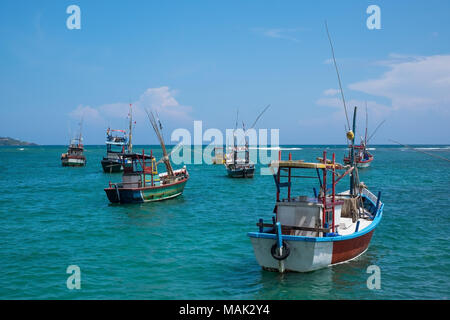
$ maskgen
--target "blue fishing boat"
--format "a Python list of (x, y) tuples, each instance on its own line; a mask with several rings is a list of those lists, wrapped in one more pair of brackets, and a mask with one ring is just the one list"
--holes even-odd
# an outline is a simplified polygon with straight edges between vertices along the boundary
[(102, 168), (105, 173), (115, 173), (123, 171), (123, 154), (128, 153), (128, 154), (132, 153), (132, 109), (130, 103), (129, 120), (129, 128), (128, 137), (125, 130), (113, 129), (108, 128), (106, 133), (107, 135), (106, 141), (107, 155), (101, 161)]

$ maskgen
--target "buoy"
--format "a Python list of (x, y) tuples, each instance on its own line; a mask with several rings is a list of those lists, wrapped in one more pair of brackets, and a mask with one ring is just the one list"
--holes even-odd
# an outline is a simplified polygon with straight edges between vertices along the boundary
[(348, 131), (346, 135), (348, 140), (353, 140), (354, 138), (354, 134), (352, 130)]

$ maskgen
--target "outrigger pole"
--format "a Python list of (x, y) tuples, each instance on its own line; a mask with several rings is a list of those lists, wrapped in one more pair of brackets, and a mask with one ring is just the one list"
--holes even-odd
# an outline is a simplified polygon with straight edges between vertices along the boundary
[(150, 122), (160, 142), (161, 148), (162, 146), (163, 155), (163, 159), (162, 159), (166, 167), (168, 176), (174, 176), (173, 169), (171, 165), (170, 161), (162, 136), (155, 118), (152, 112), (149, 112), (147, 109), (145, 110), (148, 116)]

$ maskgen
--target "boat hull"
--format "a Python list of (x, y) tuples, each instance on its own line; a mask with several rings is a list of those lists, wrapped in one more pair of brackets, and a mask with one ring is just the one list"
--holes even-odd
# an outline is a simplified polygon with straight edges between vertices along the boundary
[(170, 199), (178, 196), (182, 194), (185, 186), (188, 179), (184, 179), (184, 180), (168, 185), (140, 188), (127, 188), (113, 187), (104, 189), (106, 194), (108, 198), (111, 203), (139, 203), (159, 201)]
[(227, 167), (227, 173), (229, 177), (236, 178), (253, 178), (254, 174), (254, 166), (252, 167), (243, 167), (233, 168)]
[(76, 157), (72, 157), (68, 156), (70, 157), (65, 157), (61, 158), (62, 164), (62, 166), (73, 166), (71, 167), (85, 166), (86, 164), (86, 159), (84, 158)]
[(356, 166), (358, 167), (356, 168), (366, 168), (370, 167), (372, 160), (373, 162), (373, 157), (371, 158), (369, 158), (369, 160), (357, 162)]
[(309, 272), (352, 260), (363, 254), (368, 248), (375, 229), (382, 217), (382, 205), (379, 212), (370, 225), (363, 229), (350, 235), (330, 237), (312, 237), (283, 235), (282, 239), (288, 246), (290, 250), (290, 254), (281, 262), (273, 257), (271, 253), (271, 248), (277, 241), (277, 235), (269, 232), (252, 232), (248, 233), (252, 243), (256, 259), (262, 268), (269, 271), (278, 271), (283, 270), (282, 272), (290, 271), (295, 272)]
[(116, 173), (121, 172), (123, 171), (123, 167), (121, 161), (119, 160), (105, 159), (101, 160), (101, 164), (104, 172), (107, 173)]

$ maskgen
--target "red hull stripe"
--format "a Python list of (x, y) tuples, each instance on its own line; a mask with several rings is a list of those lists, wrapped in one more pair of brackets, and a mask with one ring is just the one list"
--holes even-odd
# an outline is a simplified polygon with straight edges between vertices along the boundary
[(374, 230), (373, 230), (362, 236), (355, 238), (341, 241), (337, 241), (333, 242), (333, 247), (332, 260), (331, 264), (333, 264), (349, 260), (354, 258), (362, 253), (367, 249), (371, 239)]

